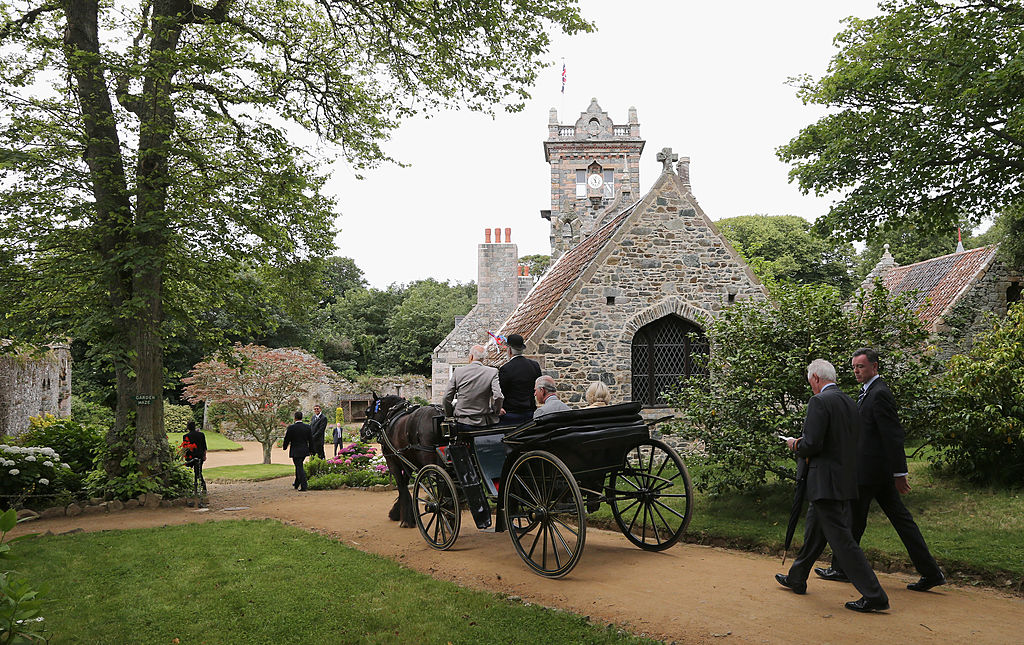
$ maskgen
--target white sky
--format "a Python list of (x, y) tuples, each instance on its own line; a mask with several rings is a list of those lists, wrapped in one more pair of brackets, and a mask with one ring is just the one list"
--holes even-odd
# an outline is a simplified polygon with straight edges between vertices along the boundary
[[(773, 152), (824, 113), (818, 106), (803, 106), (785, 79), (805, 73), (821, 76), (835, 50), (831, 42), (845, 16), (876, 16), (875, 0), (736, 0), (732, 2), (583, 0), (583, 15), (597, 24), (596, 34), (555, 38), (549, 57), (554, 64), (544, 71), (523, 113), (500, 113), (494, 118), (462, 110), (404, 123), (384, 149), (411, 167), (380, 166), (358, 181), (347, 167), (339, 163), (327, 189), (338, 197), (341, 216), (337, 219), (339, 255), (352, 257), (375, 288), (426, 278), (464, 282), (476, 280), (477, 249), (485, 228), (510, 227), (520, 255), (549, 252), (549, 228), (538, 212), (550, 207), (549, 168), (542, 155), (550, 107), (557, 107), (560, 124), (573, 124), (594, 96), (616, 124), (626, 123), (628, 107), (637, 107), (641, 135), (647, 142), (641, 160), (641, 191), (646, 192), (661, 169), (654, 156), (663, 146), (691, 159), (691, 180), (695, 197), (712, 220), (748, 214), (795, 214), (811, 220), (826, 211), (831, 200), (802, 195), (788, 180), (788, 168)], [(568, 68), (565, 95), (560, 94), (561, 58)]]

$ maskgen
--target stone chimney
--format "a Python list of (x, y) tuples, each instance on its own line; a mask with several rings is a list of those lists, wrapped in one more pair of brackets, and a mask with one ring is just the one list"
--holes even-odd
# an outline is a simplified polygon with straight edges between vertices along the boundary
[(494, 242), (492, 242), (492, 229), (485, 229), (485, 240), (483, 244), (478, 245), (478, 286), (477, 301), (478, 305), (491, 305), (507, 307), (511, 310), (519, 302), (518, 253), (517, 245), (510, 243), (511, 228), (505, 228), (505, 240), (503, 244), (501, 228), (493, 228)]

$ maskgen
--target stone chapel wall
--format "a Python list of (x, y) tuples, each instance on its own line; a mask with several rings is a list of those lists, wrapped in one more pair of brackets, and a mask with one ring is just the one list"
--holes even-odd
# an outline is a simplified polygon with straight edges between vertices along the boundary
[[(69, 346), (55, 343), (41, 353), (16, 352), (0, 354), (0, 435), (18, 436), (28, 430), (30, 417), (46, 413), (61, 417), (68, 417), (71, 413), (71, 359)], [(6, 347), (10, 341), (2, 341)]]

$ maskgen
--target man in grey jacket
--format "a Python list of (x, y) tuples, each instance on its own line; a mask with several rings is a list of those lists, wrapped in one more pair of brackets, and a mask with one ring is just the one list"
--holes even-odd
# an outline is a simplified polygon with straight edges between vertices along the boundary
[(487, 354), (485, 348), (479, 344), (470, 349), (469, 363), (454, 370), (443, 402), (445, 414), (454, 417), (458, 425), (473, 427), (489, 426), (498, 423), (499, 417), (504, 399), (500, 386), (498, 369), (485, 365), (481, 362)]
[(556, 412), (567, 411), (571, 409), (570, 407), (559, 399), (556, 393), (557, 389), (554, 379), (550, 376), (546, 375), (542, 375), (535, 380), (535, 397), (539, 405), (537, 409), (534, 413), (534, 419), (538, 419), (546, 415)]

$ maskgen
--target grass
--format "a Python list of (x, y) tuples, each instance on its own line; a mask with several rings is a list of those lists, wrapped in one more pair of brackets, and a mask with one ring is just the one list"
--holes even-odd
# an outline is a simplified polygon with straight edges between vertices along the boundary
[[(241, 445), (227, 438), (222, 434), (214, 432), (203, 432), (206, 438), (208, 451), (239, 451), (244, 449)], [(182, 433), (167, 433), (168, 442), (172, 447), (181, 445), (182, 440)]]
[(294, 475), (294, 466), (289, 464), (254, 464), (250, 465), (235, 465), (204, 468), (203, 473), (206, 480), (258, 481), (262, 481), (281, 477)]
[[(1024, 591), (1024, 491), (980, 488), (938, 475), (920, 457), (909, 462), (911, 492), (902, 499), (920, 528), (932, 553), (946, 573), (999, 587)], [(750, 549), (771, 553), (781, 553), (793, 495), (793, 483), (780, 483), (741, 493), (728, 493), (714, 497), (695, 491), (693, 517), (686, 536), (687, 541)], [(878, 570), (914, 571), (904, 546), (877, 504), (873, 504), (861, 545)], [(599, 524), (616, 530), (608, 506), (603, 504), (601, 510), (590, 517)], [(790, 556), (794, 556), (802, 541), (803, 523), (798, 526)]]
[(43, 614), (54, 645), (81, 643), (239, 643), (253, 644), (307, 643), (428, 644), (467, 643), (513, 643), (520, 645), (559, 643), (655, 643), (592, 625), (581, 617), (462, 588), (404, 568), (384, 558), (359, 552), (331, 539), (270, 521), (227, 521), (147, 529), (54, 536), (21, 542), (16, 550), (18, 571), (48, 585)]

